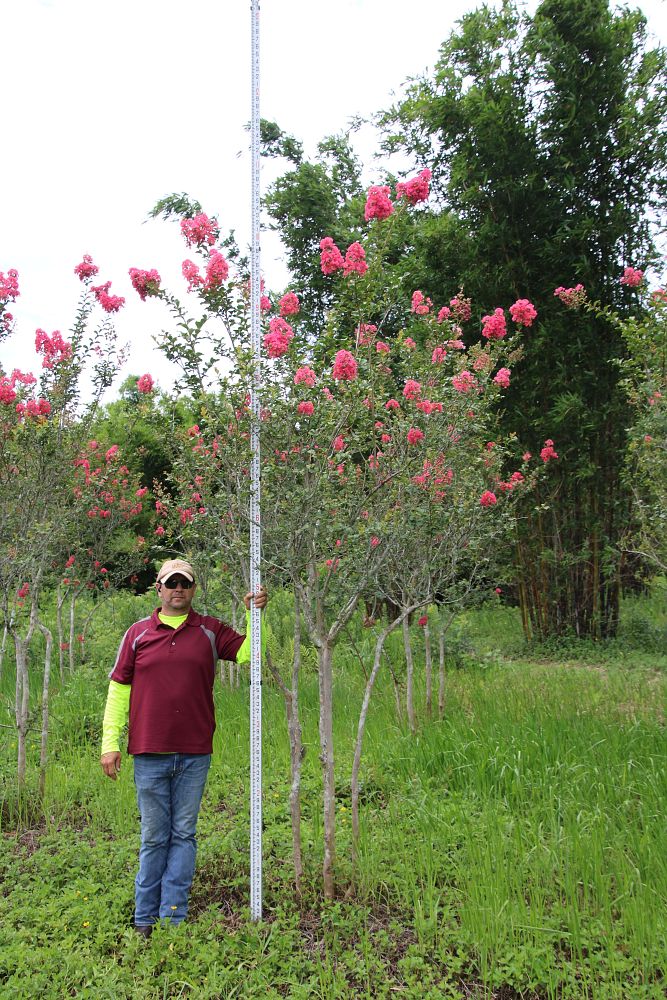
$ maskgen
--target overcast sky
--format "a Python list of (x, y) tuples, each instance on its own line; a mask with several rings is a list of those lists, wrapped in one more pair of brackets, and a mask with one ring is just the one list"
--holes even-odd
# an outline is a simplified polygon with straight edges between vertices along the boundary
[[(80, 287), (71, 269), (89, 252), (100, 267), (100, 281), (112, 280), (112, 292), (128, 299), (116, 322), (121, 341), (131, 341), (132, 354), (121, 376), (152, 372), (166, 388), (171, 370), (152, 344), (151, 335), (161, 326), (162, 316), (157, 302), (140, 303), (129, 282), (128, 267), (157, 268), (177, 293), (185, 295), (179, 268), (185, 251), (174, 224), (144, 221), (149, 208), (164, 194), (182, 190), (197, 198), (224, 228), (235, 228), (240, 244), (248, 244), (250, 225), (250, 171), (249, 142), (251, 50), (249, 0), (112, 0), (13, 0), (4, 4), (0, 91), (3, 95), (2, 216), (0, 231), (0, 272), (14, 266), (19, 271), (20, 297), (10, 308), (18, 322), (17, 333), (1, 348), (0, 365), (35, 370), (34, 329), (67, 331), (71, 325)], [(479, 5), (469, 0), (420, 0), (420, 4), (398, 4), (388, 0), (263, 0), (261, 7), (261, 114), (305, 141), (307, 152), (325, 135), (343, 130), (352, 116), (369, 114), (386, 105), (405, 79), (435, 65), (439, 46), (463, 13)], [(286, 280), (278, 246), (264, 240), (261, 263), (270, 287)], [(667, 43), (666, 0), (640, 2), (656, 40)]]

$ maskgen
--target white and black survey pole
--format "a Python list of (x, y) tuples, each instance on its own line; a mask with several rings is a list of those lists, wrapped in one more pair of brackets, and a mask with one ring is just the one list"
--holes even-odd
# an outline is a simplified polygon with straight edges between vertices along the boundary
[[(259, 100), (259, 0), (251, 0), (251, 45), (252, 49), (251, 110), (252, 211), (251, 216), (251, 341), (253, 364), (251, 395), (251, 451), (250, 548), (250, 587), (252, 593), (258, 593), (261, 584), (260, 563), (261, 544), (260, 489), (260, 447), (259, 434), (261, 373), (260, 350), (261, 313), (260, 244), (260, 129)], [(250, 723), (250, 908), (252, 921), (262, 920), (262, 803), (261, 756), (261, 614), (252, 602), (251, 608)]]

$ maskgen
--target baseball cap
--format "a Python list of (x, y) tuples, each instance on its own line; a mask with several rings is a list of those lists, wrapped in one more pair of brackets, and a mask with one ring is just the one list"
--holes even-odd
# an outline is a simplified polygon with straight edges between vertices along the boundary
[(168, 578), (172, 575), (178, 573), (193, 583), (195, 578), (193, 569), (190, 563), (182, 559), (173, 559), (164, 562), (159, 571), (157, 577), (157, 582), (160, 582)]

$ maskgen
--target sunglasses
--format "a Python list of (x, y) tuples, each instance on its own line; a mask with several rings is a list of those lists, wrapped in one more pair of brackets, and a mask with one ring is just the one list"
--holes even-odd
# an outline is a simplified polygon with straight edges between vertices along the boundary
[(179, 577), (171, 577), (167, 580), (162, 582), (163, 586), (170, 590), (176, 589), (179, 585), (182, 589), (189, 589), (194, 586), (194, 581), (190, 582), (183, 578)]

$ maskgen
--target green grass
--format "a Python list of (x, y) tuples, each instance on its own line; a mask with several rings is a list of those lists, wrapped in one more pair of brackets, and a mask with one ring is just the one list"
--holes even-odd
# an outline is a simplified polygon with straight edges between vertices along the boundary
[[(667, 773), (665, 652), (653, 641), (664, 626), (664, 603), (638, 600), (624, 610), (626, 622), (644, 623), (611, 645), (581, 644), (579, 660), (569, 647), (524, 650), (515, 611), (496, 604), (469, 613), (450, 635), (445, 719), (422, 722), (414, 737), (397, 721), (389, 674), (382, 674), (369, 713), (362, 768), (361, 838), (356, 866), (351, 861), (349, 778), (363, 679), (358, 659), (342, 649), (335, 664), (338, 849), (338, 899), (326, 904), (320, 892), (321, 814), (317, 724), (317, 679), (311, 667), (305, 671), (301, 696), (306, 751), (303, 779), (305, 891), (297, 901), (291, 883), (291, 836), (287, 803), (289, 758), (282, 697), (270, 682), (264, 687), (264, 922), (254, 925), (248, 914), (248, 688), (218, 690), (215, 760), (200, 820), (198, 865), (189, 924), (157, 932), (148, 944), (129, 931), (138, 840), (137, 813), (129, 761), (116, 784), (103, 780), (97, 761), (106, 666), (84, 667), (54, 699), (54, 727), (46, 799), (38, 820), (25, 803), (21, 828), (12, 791), (12, 730), (0, 729), (0, 799), (5, 801), (0, 857), (0, 997), (216, 998), (221, 997), (363, 997), (642, 1000), (664, 997), (667, 967)], [(359, 647), (366, 657), (372, 639), (364, 632)], [(6, 675), (2, 687), (11, 693), (13, 681)], [(390, 652), (398, 664), (400, 642)], [(274, 632), (287, 636), (282, 620)]]

